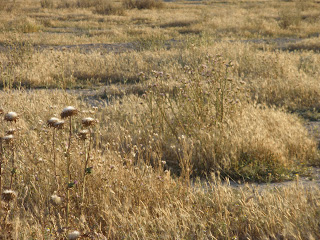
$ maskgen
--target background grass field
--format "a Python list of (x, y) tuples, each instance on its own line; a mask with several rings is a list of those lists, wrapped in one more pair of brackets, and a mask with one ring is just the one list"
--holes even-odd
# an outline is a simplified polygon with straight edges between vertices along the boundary
[[(320, 24), (320, 2), (311, 0), (274, 1), (185, 1), (163, 2), (152, 0), (130, 0), (118, 1), (94, 0), (54, 1), (50, 0), (8, 1), (0, 0), (0, 56), (1, 170), (0, 239), (302, 239), (319, 239), (319, 190), (318, 181), (305, 182), (319, 177), (313, 174), (319, 165), (317, 136), (312, 135), (306, 126), (308, 120), (318, 120), (320, 96), (319, 76), (320, 70)], [(51, 117), (61, 118), (66, 116), (66, 106), (73, 106), (76, 110), (66, 117), (63, 128), (47, 122)], [(286, 181), (294, 180), (288, 185), (242, 185), (236, 188), (233, 182), (266, 183)], [(7, 112), (16, 112), (19, 117), (17, 121), (10, 121)], [(87, 117), (93, 118), (92, 125), (84, 123)]]

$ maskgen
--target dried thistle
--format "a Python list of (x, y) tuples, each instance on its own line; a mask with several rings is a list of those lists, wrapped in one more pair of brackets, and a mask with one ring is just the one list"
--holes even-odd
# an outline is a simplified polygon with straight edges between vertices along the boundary
[[(61, 118), (65, 118), (69, 117), (69, 134), (67, 151), (67, 159), (66, 163), (67, 177), (68, 182), (70, 182), (71, 178), (70, 166), (71, 164), (71, 156), (70, 151), (71, 147), (72, 129), (72, 116), (76, 115), (78, 112), (78, 110), (72, 106), (67, 106), (69, 107), (64, 108), (61, 113)], [(69, 225), (69, 221), (70, 199), (70, 190), (71, 189), (67, 188), (66, 205), (66, 225), (67, 229)]]
[(9, 112), (4, 116), (4, 120), (12, 122), (14, 121), (15, 123), (18, 119), (19, 118), (17, 113), (15, 112)]
[(54, 128), (59, 129), (63, 129), (64, 125), (65, 122), (62, 120), (55, 122), (53, 125)]
[(89, 117), (82, 119), (82, 123), (84, 127), (87, 127), (95, 125), (97, 122), (97, 120), (93, 118)]
[(10, 135), (7, 135), (1, 138), (3, 142), (4, 141), (6, 143), (11, 143), (13, 141), (14, 137), (11, 133)]
[(10, 129), (6, 131), (6, 135), (14, 135), (14, 133), (18, 130), (14, 129)]
[(88, 137), (89, 131), (86, 129), (82, 130), (78, 133), (79, 138), (82, 140), (86, 140)]
[(77, 109), (72, 106), (67, 106), (69, 107), (64, 108), (61, 113), (60, 115), (62, 119), (76, 115), (77, 115), (78, 111)]
[(15, 200), (17, 196), (17, 193), (14, 191), (10, 189), (6, 190), (4, 190), (2, 194), (2, 198), (4, 202), (5, 201), (7, 203), (9, 203)]
[(80, 235), (80, 232), (78, 231), (74, 231), (70, 233), (67, 235), (68, 240), (73, 240), (77, 239)]
[(59, 119), (55, 117), (50, 118), (47, 122), (47, 125), (50, 127), (55, 127), (55, 125), (58, 121), (59, 123)]

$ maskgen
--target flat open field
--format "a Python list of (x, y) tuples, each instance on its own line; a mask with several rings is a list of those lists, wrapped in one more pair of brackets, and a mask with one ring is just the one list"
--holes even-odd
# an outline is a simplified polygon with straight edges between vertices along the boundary
[(318, 122), (320, 115), (320, 2), (313, 0), (269, 0), (181, 1), (163, 2), (152, 0), (44, 0), (10, 1), (0, 0), (0, 196), (0, 239), (269, 239), (320, 239), (320, 166)]

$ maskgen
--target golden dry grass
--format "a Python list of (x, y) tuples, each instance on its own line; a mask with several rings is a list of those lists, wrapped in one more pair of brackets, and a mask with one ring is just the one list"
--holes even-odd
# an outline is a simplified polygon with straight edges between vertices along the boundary
[[(310, 181), (314, 189), (306, 188), (298, 182), (289, 186), (278, 188), (245, 188), (237, 189), (221, 183), (218, 177), (209, 181), (209, 186), (200, 181), (192, 184), (183, 176), (175, 178), (170, 170), (162, 171), (170, 165), (170, 158), (167, 163), (156, 164), (154, 168), (145, 163), (146, 152), (157, 158), (159, 144), (167, 139), (161, 139), (155, 134), (150, 137), (144, 132), (148, 129), (145, 114), (148, 108), (145, 104), (135, 104), (145, 101), (133, 96), (123, 99), (124, 104), (119, 103), (94, 109), (69, 94), (59, 91), (39, 91), (35, 93), (21, 92), (1, 93), (4, 111), (15, 110), (21, 118), (14, 124), (4, 124), (2, 131), (13, 126), (19, 130), (15, 135), (14, 145), (16, 170), (13, 187), (18, 194), (18, 199), (14, 204), (7, 221), (8, 225), (2, 224), (2, 233), (11, 228), (14, 239), (44, 238), (55, 239), (62, 237), (63, 233), (58, 232), (59, 228), (65, 226), (66, 182), (66, 168), (68, 129), (57, 131), (55, 143), (56, 148), (58, 181), (55, 180), (52, 154), (52, 130), (46, 124), (46, 120), (59, 114), (66, 105), (74, 105), (79, 111), (79, 115), (74, 118), (73, 132), (78, 133), (81, 128), (81, 118), (89, 116), (99, 119), (99, 124), (93, 127), (93, 147), (89, 166), (93, 167), (92, 173), (87, 176), (84, 208), (80, 205), (85, 152), (83, 142), (73, 135), (71, 149), (71, 182), (78, 181), (70, 190), (70, 209), (69, 230), (79, 230), (85, 236), (91, 236), (96, 239), (103, 239), (102, 235), (112, 239), (187, 238), (203, 239), (212, 238), (241, 239), (245, 237), (260, 239), (268, 237), (301, 239), (318, 236), (318, 186)], [(278, 157), (277, 165), (289, 163), (286, 154), (295, 155), (298, 160), (309, 159), (315, 146), (313, 141), (308, 138), (306, 131), (297, 119), (293, 119), (287, 114), (270, 109), (261, 109), (249, 107), (235, 123), (235, 128), (230, 128), (230, 138), (223, 145), (225, 155), (241, 149), (253, 157), (260, 153), (259, 164), (266, 161), (266, 155)], [(4, 144), (5, 163), (3, 167), (3, 186), (7, 187), (10, 181), (12, 152)], [(54, 193), (63, 198), (61, 205), (53, 206), (49, 199)], [(254, 162), (246, 166), (255, 170)], [(189, 145), (184, 145), (186, 151), (192, 151)], [(271, 177), (276, 177), (277, 172), (273, 172)], [(242, 169), (245, 175), (250, 171)]]
[[(319, 187), (317, 182), (299, 182), (299, 175), (308, 174), (310, 166), (319, 165), (319, 155), (316, 141), (305, 128), (305, 121), (291, 112), (306, 113), (316, 117), (320, 100), (320, 89), (317, 82), (320, 71), (319, 46), (319, 3), (315, 1), (237, 1), (169, 2), (151, 9), (132, 8), (119, 1), (111, 4), (107, 1), (38, 1), (10, 2), (0, 0), (0, 84), (3, 90), (0, 95), (0, 114), (15, 111), (19, 117), (17, 122), (7, 122), (1, 117), (1, 170), (0, 239), (68, 239), (68, 233), (77, 230), (84, 239), (319, 239)], [(48, 118), (58, 117), (65, 106), (73, 106), (80, 111), (72, 119), (66, 118), (64, 129), (52, 129), (47, 124)], [(228, 179), (241, 181), (272, 182), (296, 179), (294, 183), (279, 187), (243, 186), (239, 189), (228, 185)], [(64, 90), (79, 88), (99, 89), (98, 94), (82, 99)], [(85, 117), (91, 117), (99, 121), (86, 132), (80, 120)], [(16, 200), (9, 204), (4, 190), (10, 188), (16, 192)], [(102, 2), (106, 5), (102, 12), (96, 11)], [(52, 90), (25, 90), (30, 88), (48, 88)]]

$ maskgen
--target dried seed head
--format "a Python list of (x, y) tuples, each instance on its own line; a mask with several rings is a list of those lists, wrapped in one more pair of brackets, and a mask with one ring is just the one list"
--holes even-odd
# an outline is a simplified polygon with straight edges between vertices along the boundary
[(9, 135), (7, 135), (1, 138), (4, 142), (9, 143), (11, 143), (13, 140), (14, 136), (11, 134)]
[(3, 114), (4, 112), (4, 111), (1, 107), (0, 109), (0, 114)]
[(73, 116), (77, 114), (78, 112), (78, 110), (72, 106), (67, 106), (69, 107), (64, 108), (62, 112), (61, 113), (61, 118), (65, 118)]
[(18, 119), (19, 118), (17, 113), (15, 112), (9, 112), (4, 116), (4, 120), (12, 122), (12, 121), (16, 122)]
[(6, 135), (13, 135), (16, 131), (16, 129), (10, 129), (6, 131)]
[(54, 117), (50, 118), (47, 122), (47, 125), (50, 127), (54, 127), (54, 124), (58, 122), (60, 120), (58, 118)]
[(2, 194), (2, 197), (3, 201), (7, 202), (8, 203), (14, 201), (17, 196), (17, 193), (14, 191), (10, 189), (8, 190), (4, 190)]
[(86, 140), (89, 132), (87, 129), (83, 129), (85, 130), (81, 130), (78, 134), (79, 138), (82, 140)]
[(70, 233), (69, 233), (67, 237), (69, 240), (73, 240), (77, 239), (80, 235), (80, 232), (78, 231), (74, 231)]
[(53, 127), (57, 129), (62, 129), (64, 127), (64, 123), (66, 123), (62, 120), (59, 121), (53, 124)]
[(90, 117), (88, 117), (83, 119), (82, 118), (82, 123), (84, 127), (88, 127), (96, 124), (97, 122), (97, 120)]
[(51, 201), (53, 205), (57, 206), (61, 204), (62, 202), (61, 196), (60, 198), (58, 195), (54, 194), (51, 196)]

